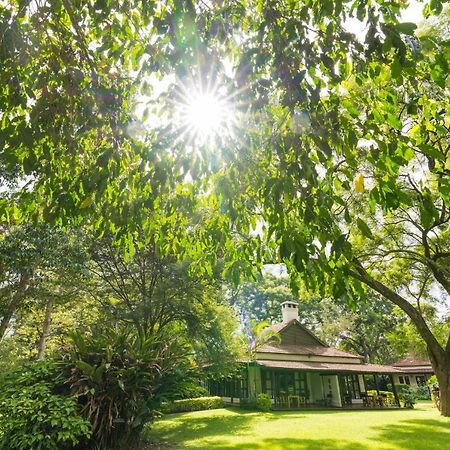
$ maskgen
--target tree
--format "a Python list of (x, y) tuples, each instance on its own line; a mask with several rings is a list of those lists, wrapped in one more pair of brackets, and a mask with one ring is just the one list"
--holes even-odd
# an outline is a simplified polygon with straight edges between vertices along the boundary
[[(387, 334), (387, 338), (390, 344), (395, 350), (396, 354), (400, 357), (404, 357), (410, 354), (425, 359), (429, 357), (427, 350), (426, 344), (418, 332), (413, 322), (408, 317), (404, 317), (397, 321), (397, 326)], [(442, 316), (442, 313), (438, 311), (436, 307), (429, 303), (422, 303), (422, 313), (434, 334), (440, 342), (445, 342), (450, 330), (449, 325), (449, 319), (447, 315)], [(394, 314), (398, 315), (401, 311), (397, 308)]]
[[(177, 255), (181, 247), (189, 248), (209, 270), (219, 256), (230, 258), (225, 271), (237, 283), (250, 272), (248, 261), (260, 268), (268, 252), (261, 245), (261, 234), (272, 244), (272, 257), (285, 261), (293, 277), (324, 294), (354, 302), (364, 294), (365, 287), (372, 288), (407, 313), (426, 342), (442, 391), (442, 414), (450, 415), (450, 340), (442, 345), (433, 334), (420, 311), (420, 292), (433, 282), (449, 295), (448, 253), (449, 183), (448, 174), (448, 41), (414, 37), (415, 24), (399, 22), (400, 2), (358, 1), (351, 3), (314, 0), (310, 2), (250, 1), (197, 2), (173, 0), (157, 8), (154, 3), (127, 2), (117, 3), (62, 0), (54, 5), (11, 2), (2, 10), (1, 48), (3, 64), (0, 69), (2, 117), (2, 170), (8, 179), (15, 173), (33, 178), (12, 194), (4, 195), (1, 202), (3, 220), (37, 216), (56, 223), (90, 217), (91, 226), (114, 234), (124, 247), (131, 247), (133, 231), (143, 224), (159, 230)], [(212, 83), (225, 81), (239, 109), (249, 112), (233, 142), (224, 144), (220, 138), (206, 149), (186, 142), (173, 124), (163, 128), (158, 123), (138, 140), (133, 132), (132, 97), (144, 76), (153, 70), (156, 78), (172, 73), (178, 84), (199, 74)], [(183, 226), (184, 211), (197, 213), (208, 204), (212, 212), (195, 240)], [(346, 18), (355, 16), (366, 28), (365, 36), (355, 36), (345, 27)], [(443, 2), (435, 0), (424, 6), (425, 15), (440, 14)], [(220, 59), (228, 58), (234, 68), (232, 80)], [(391, 274), (407, 274), (399, 288)], [(259, 220), (264, 232), (249, 234)], [(419, 302), (406, 291), (406, 284), (411, 285)], [(167, 110), (175, 97), (167, 95)], [(130, 76), (131, 71), (140, 73), (137, 79)]]
[(350, 306), (347, 302), (329, 298), (321, 298), (316, 295), (302, 291), (296, 297), (291, 293), (288, 277), (277, 277), (267, 273), (255, 282), (246, 282), (230, 295), (230, 300), (233, 306), (238, 309), (242, 321), (275, 323), (280, 321), (281, 304), (285, 301), (297, 301), (299, 305), (298, 312), (300, 321), (304, 324), (322, 340), (328, 344), (363, 356), (366, 362), (377, 363), (391, 363), (406, 353), (399, 344), (402, 338), (400, 326), (404, 320), (404, 314), (398, 311), (394, 314), (394, 306), (379, 296), (370, 291), (366, 301)]
[(231, 286), (227, 294), (229, 303), (237, 310), (242, 321), (249, 321), (253, 323), (264, 322), (274, 323), (279, 322), (280, 318), (281, 304), (286, 301), (295, 301), (296, 299), (289, 286), (289, 281), (287, 277), (279, 277), (266, 273), (263, 275), (259, 275), (256, 281), (243, 283), (237, 287)]
[[(12, 318), (24, 307), (27, 299), (32, 299), (43, 302), (46, 306), (48, 317), (42, 335), (48, 333), (49, 324), (51, 313), (54, 297), (64, 297), (74, 284), (76, 280), (83, 277), (83, 253), (76, 243), (76, 237), (43, 224), (33, 225), (26, 224), (8, 228), (4, 231), (0, 245), (1, 264), (0, 269), (1, 284), (0, 303), (0, 343), (4, 336)], [(45, 339), (41, 339), (41, 356), (43, 356), (45, 345)]]
[[(356, 302), (369, 287), (403, 310), (414, 323), (425, 342), (442, 390), (441, 413), (450, 416), (450, 335), (443, 343), (433, 334), (421, 310), (423, 293), (438, 289), (447, 297), (450, 293), (448, 265), (449, 203), (450, 181), (448, 175), (449, 140), (448, 91), (446, 81), (448, 73), (449, 47), (446, 41), (438, 43), (426, 37), (418, 42), (413, 36), (416, 25), (398, 22), (393, 11), (386, 7), (365, 9), (361, 3), (357, 10), (358, 19), (367, 21), (368, 30), (363, 43), (342, 28), (342, 3), (335, 3), (326, 10), (268, 2), (258, 10), (246, 9), (246, 19), (254, 34), (242, 56), (253, 69), (247, 75), (257, 85), (257, 79), (267, 74), (265, 95), (252, 90), (256, 102), (266, 100), (261, 109), (259, 129), (252, 134), (251, 152), (243, 150), (242, 161), (228, 166), (224, 175), (228, 177), (232, 190), (222, 195), (233, 199), (234, 211), (252, 211), (264, 221), (267, 238), (271, 238), (274, 251), (296, 279), (301, 279), (308, 289), (318, 290), (321, 294)], [(433, 3), (429, 8), (441, 9), (441, 5)], [(329, 17), (327, 26), (323, 21), (324, 16)]]
[(173, 256), (162, 257), (153, 239), (146, 240), (142, 234), (137, 236), (134, 245), (136, 249), (133, 257), (128, 257), (116, 247), (110, 237), (105, 236), (101, 239), (94, 239), (90, 248), (91, 260), (89, 269), (95, 276), (94, 284), (90, 287), (101, 305), (101, 319), (106, 323), (127, 323), (132, 325), (138, 334), (144, 337), (159, 337), (164, 338), (167, 334), (178, 335), (190, 348), (198, 366), (210, 365), (210, 371), (231, 372), (240, 350), (236, 335), (236, 322), (224, 298), (221, 277), (216, 274), (208, 277), (190, 272), (190, 261), (177, 261)]

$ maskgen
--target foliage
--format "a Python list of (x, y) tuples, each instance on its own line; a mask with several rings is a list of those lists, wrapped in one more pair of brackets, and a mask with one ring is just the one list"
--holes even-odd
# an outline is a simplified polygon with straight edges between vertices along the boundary
[(434, 390), (439, 389), (439, 384), (436, 375), (432, 375), (429, 379), (427, 384), (431, 390)]
[(417, 387), (413, 389), (413, 391), (414, 395), (417, 400), (431, 400), (431, 396), (430, 389), (427, 387), (429, 386), (417, 386)]
[(182, 412), (197, 411), (221, 408), (223, 405), (223, 401), (221, 397), (200, 397), (198, 398), (184, 399), (180, 400), (176, 400), (168, 404), (164, 409), (165, 412), (170, 413), (177, 413)]
[[(70, 301), (79, 304), (83, 299), (83, 290), (79, 288), (87, 279), (88, 274), (85, 270), (85, 254), (78, 239), (78, 235), (73, 230), (65, 232), (58, 228), (52, 228), (46, 224), (39, 223), (35, 224), (26, 224), (4, 227), (0, 236), (0, 278), (2, 285), (0, 299), (0, 341), (8, 333), (19, 347), (23, 346), (20, 352), (23, 357), (35, 356), (36, 352), (42, 358), (44, 354), (49, 333), (52, 310), (64, 309)], [(24, 333), (16, 340), (16, 333), (20, 328)], [(45, 327), (44, 310), (48, 313), (47, 322)], [(13, 326), (10, 325), (14, 317)], [(74, 320), (70, 325), (74, 326)], [(53, 339), (53, 351), (55, 347)]]
[(248, 347), (247, 351), (250, 358), (254, 358), (257, 351), (263, 346), (269, 343), (281, 343), (281, 338), (278, 332), (273, 329), (269, 323), (264, 321), (254, 325), (251, 330), (251, 335), (247, 337), (248, 341)]
[[(387, 340), (394, 353), (400, 358), (409, 354), (413, 354), (420, 358), (429, 359), (429, 357), (426, 344), (412, 321), (404, 317), (404, 313), (399, 308), (395, 308), (393, 312), (396, 324), (395, 328), (387, 332)], [(441, 345), (445, 345), (450, 332), (450, 327), (449, 318), (441, 316), (438, 306), (426, 302), (422, 302), (421, 307), (422, 314), (433, 334)]]
[(208, 390), (204, 387), (199, 385), (199, 380), (194, 380), (184, 384), (180, 384), (177, 390), (177, 399), (191, 399), (203, 397), (208, 397)]
[(2, 341), (0, 348), (0, 383), (3, 378), (9, 373), (15, 371), (16, 368), (20, 367), (22, 360), (20, 353), (22, 349), (14, 340), (9, 337), (5, 337)]
[(296, 301), (297, 299), (293, 294), (289, 285), (289, 279), (285, 276), (276, 276), (266, 272), (264, 275), (259, 275), (255, 281), (251, 282), (245, 282), (236, 287), (232, 287), (228, 293), (228, 301), (237, 309), (242, 320), (246, 320), (252, 322), (267, 322), (274, 323), (279, 321), (281, 304), (286, 301)]
[(269, 394), (259, 393), (257, 397), (256, 406), (258, 410), (265, 412), (270, 411), (272, 408), (272, 404)]
[(379, 390), (378, 392), (376, 390), (368, 390), (367, 393), (369, 395), (375, 396), (379, 394), (377, 393), (379, 392), (381, 396), (382, 395), (383, 395), (392, 400), (395, 400), (394, 392), (388, 391)]
[[(449, 351), (434, 335), (421, 311), (422, 298), (438, 299), (450, 295), (450, 210), (448, 82), (450, 47), (446, 34), (415, 36), (416, 24), (400, 22), (400, 12), (408, 3), (379, 0), (350, 2), (258, 0), (207, 2), (171, 0), (160, 5), (153, 2), (100, 2), (63, 0), (50, 7), (44, 2), (36, 5), (16, 0), (7, 3), (0, 13), (0, 40), (1, 174), (9, 183), (21, 181), (0, 197), (0, 220), (42, 219), (51, 223), (85, 222), (102, 233), (110, 232), (129, 256), (135, 251), (134, 234), (142, 225), (155, 240), (162, 255), (192, 256), (199, 272), (208, 273), (220, 257), (226, 258), (223, 272), (237, 284), (267, 261), (286, 263), (294, 284), (355, 306), (370, 287), (410, 316), (427, 346), (441, 384), (443, 413), (450, 416)], [(208, 147), (192, 143), (171, 120), (179, 84), (191, 78), (207, 81), (207, 86), (226, 81), (225, 90), (245, 115), (232, 143), (217, 137)], [(148, 108), (167, 109), (148, 123), (148, 109), (138, 124), (132, 97), (156, 94), (149, 77), (169, 84), (163, 95), (154, 95)], [(432, 0), (424, 6), (424, 17), (441, 14), (444, 1)], [(346, 20), (356, 17), (364, 31), (359, 37), (346, 29)]]
[(89, 422), (82, 417), (77, 403), (75, 399), (67, 395), (67, 389), (63, 388), (64, 378), (63, 365), (52, 361), (28, 363), (15, 372), (11, 372), (2, 380), (0, 390), (0, 415), (2, 419), (0, 423), (0, 448), (28, 450), (29, 449), (56, 450), (69, 449), (90, 437), (91, 429)]
[(162, 401), (167, 401), (175, 396), (177, 385), (188, 375), (190, 368), (186, 350), (178, 338), (158, 336), (145, 337), (138, 334), (131, 328), (120, 329), (96, 330), (89, 336), (84, 336), (78, 333), (72, 334), (73, 343), (69, 350), (68, 364), (70, 369), (67, 381), (71, 392), (78, 400), (83, 416), (91, 422), (93, 442), (104, 448), (123, 448), (139, 442), (141, 431), (145, 423), (152, 422), (158, 413)]
[(396, 385), (397, 392), (400, 402), (402, 402), (404, 407), (407, 408), (413, 408), (415, 403), (417, 399), (416, 395), (414, 391), (410, 386), (406, 385)]
[(223, 295), (221, 274), (202, 275), (192, 271), (192, 260), (177, 260), (176, 255), (164, 256), (153, 239), (147, 242), (148, 236), (142, 231), (133, 241), (136, 247), (133, 256), (126, 255), (114, 245), (112, 238), (105, 236), (101, 239), (91, 239), (90, 254), (92, 259), (89, 267), (94, 276), (95, 294), (102, 306), (102, 315), (114, 323), (131, 323), (138, 332), (145, 335), (168, 332), (180, 335), (192, 346), (192, 351), (199, 366), (208, 364), (211, 370), (226, 372), (232, 370), (239, 355), (240, 347), (235, 335), (236, 322), (233, 313), (226, 303)]

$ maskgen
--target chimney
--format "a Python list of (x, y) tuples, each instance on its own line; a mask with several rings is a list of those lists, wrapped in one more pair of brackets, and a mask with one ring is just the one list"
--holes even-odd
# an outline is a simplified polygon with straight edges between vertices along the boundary
[(281, 304), (282, 312), (282, 321), (283, 323), (287, 323), (294, 319), (298, 320), (299, 319), (298, 314), (298, 303), (296, 302), (290, 301), (286, 301)]

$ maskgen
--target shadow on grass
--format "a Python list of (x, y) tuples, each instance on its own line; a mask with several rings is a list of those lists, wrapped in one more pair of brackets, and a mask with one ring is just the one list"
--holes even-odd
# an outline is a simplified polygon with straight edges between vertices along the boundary
[[(299, 411), (257, 413), (233, 408), (228, 410), (234, 414), (210, 417), (196, 417), (192, 415), (176, 414), (165, 416), (167, 422), (163, 432), (164, 441), (162, 448), (173, 450), (186, 448), (183, 443), (199, 437), (208, 439), (208, 442), (199, 448), (222, 450), (236, 449), (245, 450), (264, 450), (268, 449), (293, 450), (368, 450), (367, 447), (353, 442), (330, 439), (302, 439), (300, 431), (298, 438), (262, 438), (250, 443), (245, 437), (250, 429), (260, 420), (279, 420), (287, 417), (292, 418), (300, 418), (306, 416)], [(228, 442), (222, 439), (224, 435), (242, 436), (247, 442)], [(161, 436), (157, 431), (148, 430), (145, 434), (148, 441), (158, 440)]]
[[(340, 441), (332, 439), (302, 439), (300, 436), (298, 439), (288, 438), (281, 438), (261, 439), (257, 442), (235, 443), (223, 442), (219, 441), (209, 442), (204, 448), (210, 450), (228, 450), (232, 449), (241, 450), (324, 450), (370, 450), (366, 446), (353, 442)], [(175, 446), (170, 449), (171, 450), (184, 448)]]
[[(318, 435), (316, 439), (308, 439), (302, 438), (302, 433), (300, 428), (296, 438), (289, 437), (283, 438), (283, 423), (280, 424), (279, 436), (255, 438), (255, 442), (249, 441), (249, 434), (254, 427), (261, 426), (261, 421), (274, 421), (288, 418), (295, 419), (317, 414), (322, 416), (322, 420), (327, 420), (323, 415), (347, 414), (347, 411), (295, 411), (259, 413), (235, 408), (231, 408), (222, 414), (207, 416), (191, 414), (177, 414), (166, 416), (164, 422), (164, 430), (162, 435), (157, 428), (153, 433), (150, 429), (146, 434), (149, 440), (163, 438), (170, 450), (194, 447), (184, 447), (183, 442), (187, 444), (194, 439), (206, 439), (206, 442), (199, 444), (199, 448), (219, 450), (261, 450), (265, 449), (280, 450), (365, 450), (376, 448), (376, 443), (388, 444), (392, 450), (442, 450), (450, 448), (450, 421), (439, 419), (419, 419), (413, 417), (413, 410), (408, 418), (396, 421), (393, 417), (392, 422), (381, 426), (374, 426), (367, 422), (367, 437), (371, 436), (371, 446), (356, 442), (360, 437), (355, 435), (355, 441), (351, 440), (335, 439)], [(234, 442), (227, 440), (226, 435), (235, 437)], [(239, 442), (239, 436), (242, 436), (242, 442)], [(357, 415), (365, 413), (361, 411)], [(353, 438), (350, 431), (350, 439)]]
[(395, 448), (401, 449), (422, 450), (441, 450), (450, 448), (450, 420), (446, 422), (432, 419), (410, 419), (373, 429), (378, 432), (377, 439), (384, 442), (389, 442)]
[[(243, 434), (252, 426), (252, 422), (258, 419), (257, 413), (245, 412), (228, 415), (209, 417), (196, 417), (191, 414), (188, 415), (178, 414), (169, 415), (164, 418), (170, 421), (175, 421), (164, 429), (164, 439), (170, 442), (178, 442), (200, 435), (205, 438), (224, 435), (224, 433), (236, 435)], [(145, 433), (148, 438), (152, 438), (154, 430), (150, 429)]]

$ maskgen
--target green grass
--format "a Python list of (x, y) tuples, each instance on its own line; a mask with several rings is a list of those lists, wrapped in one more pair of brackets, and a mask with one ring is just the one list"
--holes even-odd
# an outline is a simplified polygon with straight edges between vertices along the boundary
[(146, 435), (152, 442), (166, 442), (169, 449), (233, 449), (308, 450), (365, 450), (369, 449), (400, 450), (439, 450), (450, 449), (450, 420), (441, 417), (431, 404), (426, 402), (418, 404), (414, 410), (399, 409), (374, 411), (366, 410), (351, 411), (347, 410), (297, 411), (261, 413), (244, 411), (237, 408), (233, 408), (169, 415), (155, 423), (150, 430), (146, 430)]

